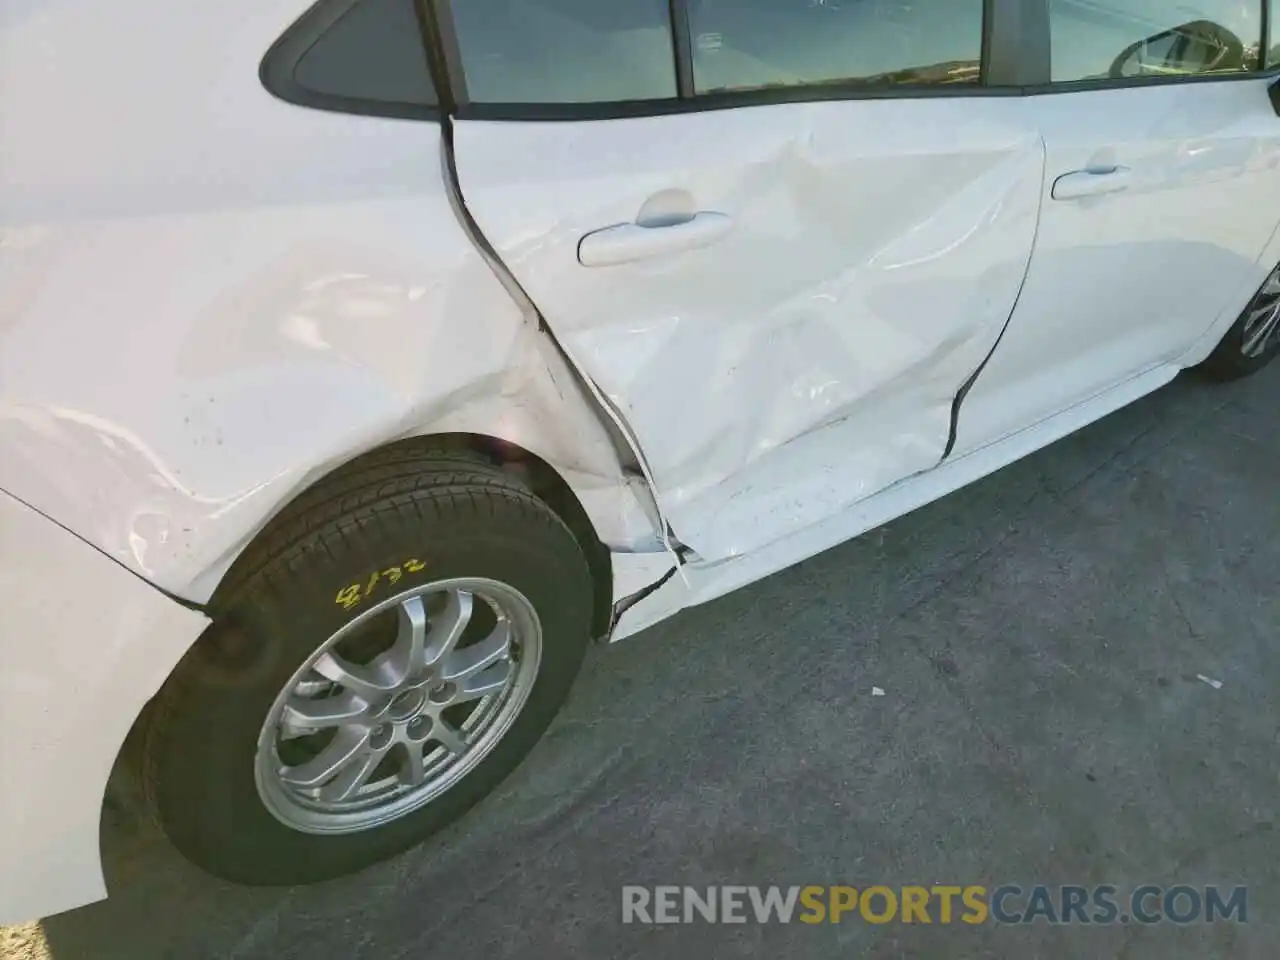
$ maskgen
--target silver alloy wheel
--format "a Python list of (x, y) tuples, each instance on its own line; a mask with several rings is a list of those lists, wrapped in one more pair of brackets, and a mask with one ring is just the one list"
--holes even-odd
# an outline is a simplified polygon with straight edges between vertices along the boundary
[(542, 650), (541, 623), (530, 601), (511, 586), (489, 579), (469, 578), (434, 582), (393, 597), (360, 614), (322, 644), (285, 685), (270, 710), (258, 738), (254, 776), (262, 802), (284, 825), (309, 834), (349, 834), (378, 827), (418, 809), (460, 781), (498, 744), (524, 706), (537, 676)]
[(1280, 330), (1280, 265), (1269, 276), (1247, 309), (1247, 318), (1244, 324), (1241, 351), (1246, 357), (1253, 359), (1264, 355), (1277, 341)]

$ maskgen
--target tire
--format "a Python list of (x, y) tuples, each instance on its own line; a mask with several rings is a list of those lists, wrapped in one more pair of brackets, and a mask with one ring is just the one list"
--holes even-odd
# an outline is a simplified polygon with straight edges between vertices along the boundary
[[(1254, 374), (1270, 363), (1280, 352), (1280, 265), (1270, 275), (1246, 307), (1242, 314), (1213, 352), (1198, 369), (1209, 378), (1222, 381), (1236, 380)], [(1260, 336), (1262, 341), (1254, 343)]]
[[(592, 580), (581, 547), (561, 519), (517, 480), (485, 463), (459, 456), (420, 452), (411, 443), (319, 485), (299, 499), (237, 563), (214, 599), (215, 621), (162, 688), (143, 730), (141, 769), (144, 790), (161, 825), (180, 852), (204, 870), (234, 882), (258, 886), (307, 883), (350, 873), (411, 847), (448, 825), (497, 787), (531, 750), (563, 703), (581, 664), (591, 632)], [(375, 702), (355, 722), (299, 734), (281, 703), (302, 704), (311, 720), (317, 705), (365, 703), (346, 686), (327, 682), (335, 659), (361, 678), (390, 676), (423, 652), (444, 647), (467, 594), (474, 614), (435, 679)], [(360, 738), (366, 753), (396, 737), (359, 792), (394, 768), (379, 817), (357, 807), (374, 797), (331, 800), (343, 792), (336, 778), (318, 789), (323, 802), (290, 782), (345, 737)], [(429, 737), (422, 751), (443, 790), (423, 801), (408, 758), (422, 729), (470, 738), (457, 753)], [(468, 652), (513, 636), (504, 659), (470, 675)], [(508, 692), (439, 708), (435, 701), (470, 696), (505, 676)], [(410, 610), (427, 611), (414, 648)], [(327, 642), (331, 658), (314, 659)], [(398, 789), (415, 799), (393, 802)]]

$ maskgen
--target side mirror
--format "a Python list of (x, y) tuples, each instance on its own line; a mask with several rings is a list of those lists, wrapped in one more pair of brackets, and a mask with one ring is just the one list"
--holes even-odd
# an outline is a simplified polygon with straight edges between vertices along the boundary
[(1113, 79), (1186, 75), (1246, 69), (1244, 44), (1235, 34), (1215, 23), (1203, 20), (1191, 22), (1142, 40), (1125, 48), (1112, 64), (1109, 75)]

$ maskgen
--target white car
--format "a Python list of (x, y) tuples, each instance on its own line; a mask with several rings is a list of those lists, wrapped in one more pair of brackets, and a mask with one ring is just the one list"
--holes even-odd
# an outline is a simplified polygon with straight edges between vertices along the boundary
[(421, 841), (480, 800), (525, 757), (566, 696), (589, 641), (619, 638), (795, 563), (985, 475), (1203, 365), (1221, 378), (1253, 373), (1280, 350), (1280, 103), (1265, 0), (319, 0), (6, 1), (0, 17), (0, 921), (47, 914), (104, 896), (97, 835), (105, 785), (115, 764), (139, 779), (175, 846), (202, 868), (239, 882), (288, 885), (350, 872)]

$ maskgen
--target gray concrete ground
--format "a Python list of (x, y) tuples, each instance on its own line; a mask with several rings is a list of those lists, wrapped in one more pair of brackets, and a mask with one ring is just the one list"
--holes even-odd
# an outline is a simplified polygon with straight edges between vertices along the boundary
[[(685, 957), (1272, 957), (1280, 937), (1280, 869), (1275, 822), (1280, 775), (1280, 589), (1280, 368), (1226, 388), (1185, 380), (964, 492), (589, 659), (568, 710), (501, 792), (441, 840), (355, 878), (294, 891), (234, 889), (186, 867), (151, 828), (113, 816), (105, 839), (112, 900), (44, 922), (45, 950), (55, 958), (174, 958)], [(622, 884), (870, 884), (1249, 884), (1249, 923), (1207, 926), (1001, 927), (866, 925), (622, 926)]]

